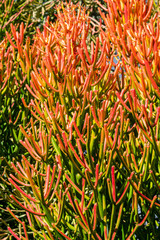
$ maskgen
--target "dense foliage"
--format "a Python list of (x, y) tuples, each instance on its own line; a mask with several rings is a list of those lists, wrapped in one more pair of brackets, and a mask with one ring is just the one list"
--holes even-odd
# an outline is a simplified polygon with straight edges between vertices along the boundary
[[(107, 0), (103, 1), (81, 1), (80, 5), (75, 1), (55, 6), (57, 1), (22, 1), (21, 5), (16, 5), (21, 1), (1, 1), (5, 11), (1, 9), (1, 14), (6, 13), (4, 20), (1, 24), (0, 61), (0, 168), (1, 178), (0, 186), (1, 196), (1, 223), (0, 238), (5, 239), (40, 239), (135, 239), (156, 239), (160, 234), (160, 201), (159, 197), (160, 187), (160, 49), (160, 18), (159, 1), (131, 0)], [(38, 14), (43, 13), (43, 19), (39, 21)], [(56, 12), (56, 19), (52, 16), (50, 11)], [(46, 20), (42, 29), (42, 21)], [(12, 16), (15, 16), (14, 23)], [(28, 28), (29, 24), (32, 30)]]

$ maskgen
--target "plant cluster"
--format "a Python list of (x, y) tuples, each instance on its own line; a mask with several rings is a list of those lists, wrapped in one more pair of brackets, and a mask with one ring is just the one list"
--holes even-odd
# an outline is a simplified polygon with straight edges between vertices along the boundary
[(3, 190), (3, 199), (7, 199), (7, 210), (18, 223), (18, 227), (11, 224), (2, 234), (5, 238), (9, 231), (15, 239), (78, 239), (112, 240), (117, 239), (157, 239), (160, 233), (160, 134), (160, 25), (158, 1), (132, 0), (106, 0), (97, 2), (100, 19), (95, 22), (80, 4), (62, 3), (56, 7), (57, 19), (54, 23), (48, 17), (44, 25), (43, 30), (37, 29), (32, 40), (28, 37), (24, 38), (25, 26), (22, 22), (18, 29), (11, 23), (11, 29), (0, 43), (0, 98), (2, 105), (1, 116), (6, 122), (1, 131), (8, 128), (8, 135), (3, 136), (4, 142), (2, 146), (1, 165), (4, 161), (6, 142), (8, 138), (13, 144), (8, 141), (8, 152), (11, 144), (12, 155), (2, 173), (1, 178), (8, 187), (7, 197)]

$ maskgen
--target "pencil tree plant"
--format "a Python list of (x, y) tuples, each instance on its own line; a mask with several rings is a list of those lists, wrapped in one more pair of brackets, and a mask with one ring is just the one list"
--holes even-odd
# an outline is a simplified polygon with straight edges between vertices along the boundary
[[(19, 132), (18, 142), (23, 150), (21, 160), (12, 159), (9, 164), (11, 171), (5, 172), (11, 193), (8, 197), (9, 204), (7, 210), (18, 222), (18, 227), (8, 226), (8, 231), (16, 239), (103, 239), (108, 240), (119, 239), (157, 239), (160, 233), (160, 203), (159, 199), (160, 185), (160, 123), (159, 119), (160, 111), (160, 52), (159, 9), (156, 1), (134, 0), (105, 0), (103, 5), (98, 0), (100, 19), (96, 33), (91, 22), (92, 20), (80, 4), (62, 3), (57, 8), (57, 19), (55, 23), (51, 22), (48, 17), (42, 31), (37, 28), (33, 43), (28, 38), (23, 42), (23, 23), (18, 31), (12, 24), (11, 33), (6, 33), (6, 39), (2, 44), (9, 44), (10, 57), (3, 73), (6, 78), (2, 78), (2, 92), (7, 85), (9, 77), (17, 71), (16, 67), (11, 69), (10, 64), (18, 64), (20, 75), (27, 79), (23, 87), (27, 93), (21, 98), (25, 114), (31, 114), (30, 122), (17, 125)], [(25, 214), (26, 220), (21, 216)], [(19, 82), (24, 78), (19, 77)], [(4, 56), (8, 59), (9, 54)]]

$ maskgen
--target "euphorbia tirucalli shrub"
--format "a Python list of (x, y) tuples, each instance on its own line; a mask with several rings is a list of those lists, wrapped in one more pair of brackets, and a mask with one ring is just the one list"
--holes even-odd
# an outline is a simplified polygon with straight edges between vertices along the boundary
[[(28, 67), (25, 60), (26, 56), (24, 53), (28, 51), (27, 46), (28, 45), (27, 40), (24, 47), (22, 55), (19, 54), (24, 37), (24, 35), (26, 28), (22, 22), (19, 30), (15, 35), (16, 41), (11, 45), (8, 41), (7, 36), (9, 38), (10, 34), (6, 32), (7, 37), (3, 38), (5, 39), (0, 43), (0, 197), (1, 195), (0, 202), (0, 218), (3, 218), (0, 222), (0, 238), (4, 238), (8, 235), (8, 231), (6, 229), (6, 221), (11, 221), (12, 225), (15, 221), (5, 209), (8, 204), (13, 204), (9, 202), (10, 189), (9, 182), (7, 182), (7, 176), (6, 172), (12, 172), (10, 166), (10, 162), (13, 161), (13, 157), (16, 161), (20, 161), (22, 153), (26, 152), (24, 148), (19, 141), (23, 139), (22, 133), (19, 127), (19, 123), (25, 128), (29, 123), (31, 116), (30, 110), (25, 108), (21, 100), (22, 96), (25, 97), (27, 103), (29, 103), (32, 96), (26, 89), (25, 84), (29, 81), (29, 77), (30, 67)], [(17, 27), (11, 25), (11, 32), (15, 33)], [(17, 223), (14, 225), (17, 226)]]
[[(157, 239), (159, 232), (159, 221), (160, 211), (159, 194), (160, 184), (159, 179), (160, 141), (159, 124), (160, 107), (159, 103), (160, 95), (160, 71), (159, 67), (160, 57), (160, 40), (158, 12), (152, 17), (153, 1), (109, 1), (105, 0), (106, 5), (100, 5), (104, 12), (99, 9), (102, 19), (97, 36), (91, 39), (92, 29), (89, 18), (84, 9), (79, 5), (68, 4), (60, 5), (57, 9), (57, 20), (54, 24), (47, 21), (42, 32), (38, 28), (33, 45), (28, 41), (28, 52), (25, 51), (25, 44), (18, 49), (24, 57), (22, 61), (26, 64), (26, 69), (31, 68), (28, 74), (29, 81), (26, 87), (28, 91), (33, 97), (28, 106), (24, 97), (22, 101), (25, 107), (30, 110), (32, 117), (27, 127), (19, 125), (25, 140), (19, 140), (26, 150), (20, 163), (13, 161), (11, 165), (13, 172), (8, 179), (15, 192), (9, 197), (14, 201), (16, 207), (25, 210), (28, 223), (22, 222), (9, 207), (8, 210), (21, 226), (19, 232), (8, 227), (9, 232), (17, 239), (132, 239), (147, 238)], [(6, 36), (14, 48), (13, 36)]]

